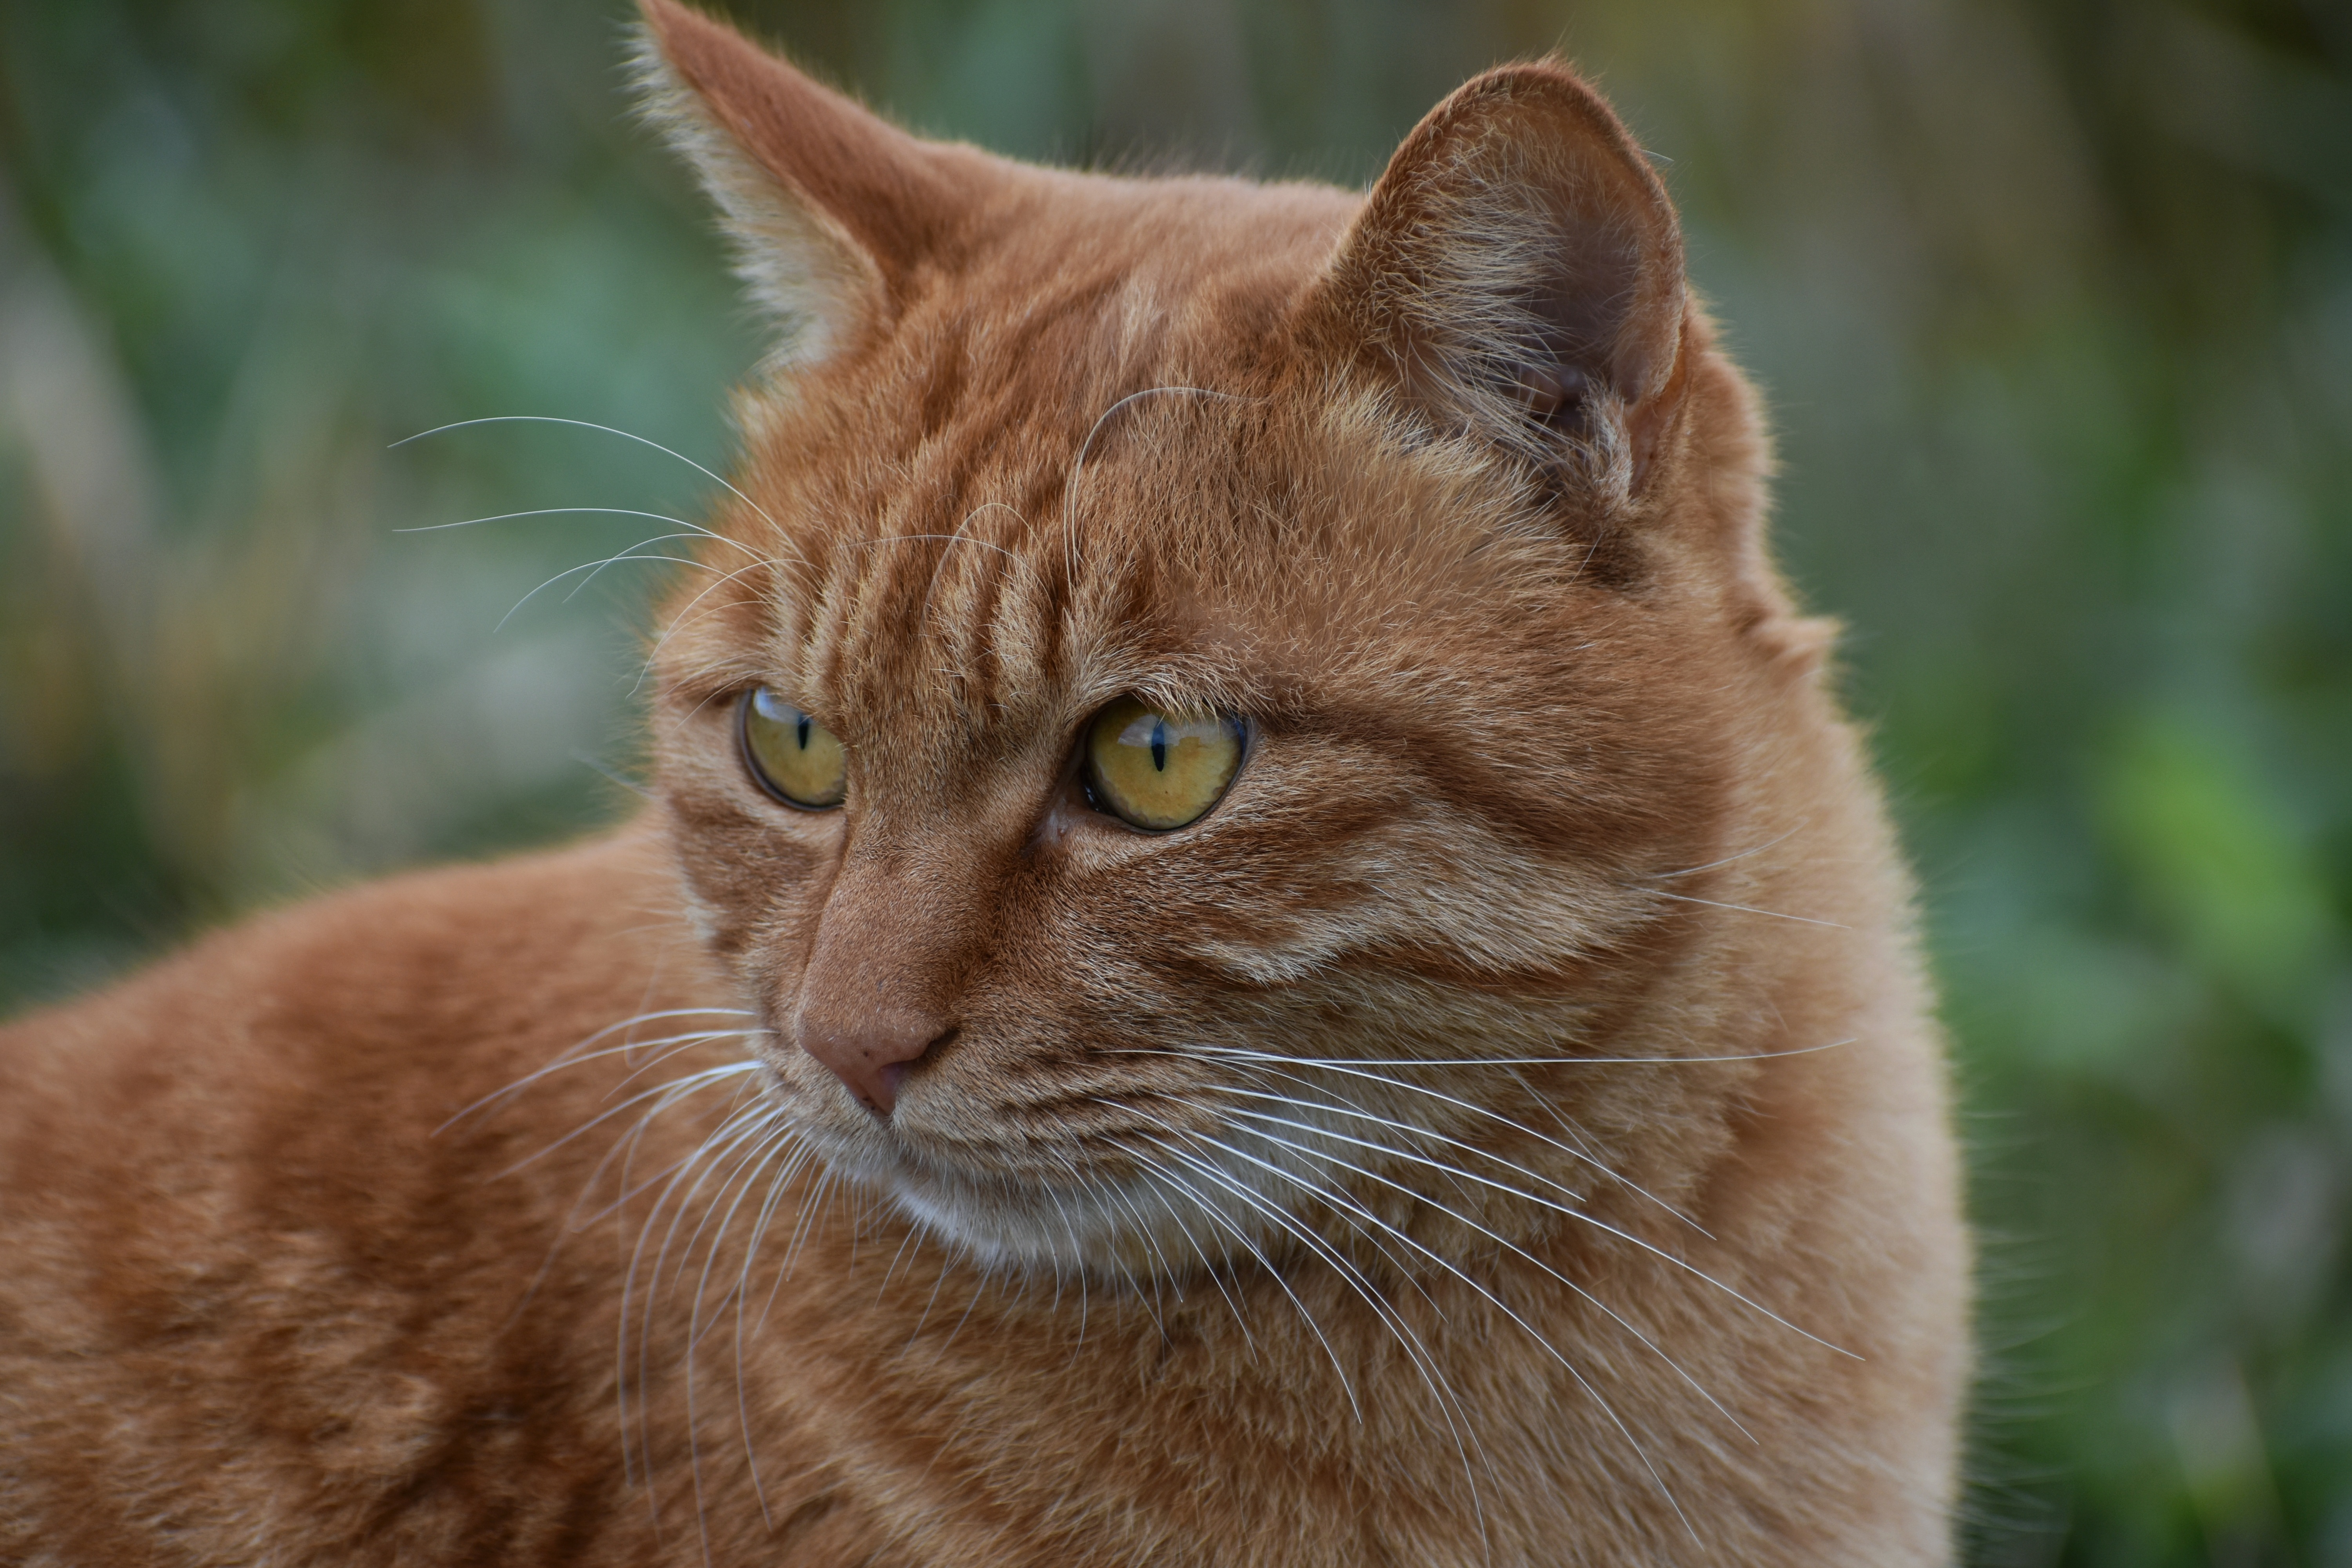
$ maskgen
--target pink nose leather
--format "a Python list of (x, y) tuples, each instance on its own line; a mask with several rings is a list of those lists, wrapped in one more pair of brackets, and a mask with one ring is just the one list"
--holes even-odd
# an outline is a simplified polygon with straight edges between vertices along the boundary
[(961, 868), (891, 847), (886, 836), (869, 823), (870, 844), (847, 855), (824, 905), (804, 970), (791, 1027), (801, 1047), (836, 1076), (864, 1107), (879, 1120), (889, 1120), (911, 1066), (952, 1032), (961, 933), (970, 930), (971, 875)]
[(851, 1017), (828, 1018), (804, 1002), (798, 1017), (796, 1030), (801, 1047), (844, 1082), (866, 1110), (886, 1121), (895, 1107), (899, 1087), (910, 1066), (946, 1032), (939, 1021), (916, 1014), (890, 1009), (877, 1009)]

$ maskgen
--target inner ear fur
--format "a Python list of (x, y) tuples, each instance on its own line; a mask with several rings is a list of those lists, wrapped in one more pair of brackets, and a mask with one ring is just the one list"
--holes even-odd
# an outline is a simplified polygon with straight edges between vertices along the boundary
[(645, 110), (697, 172), (719, 207), (749, 293), (775, 321), (780, 337), (771, 367), (787, 370), (831, 358), (891, 324), (918, 271), (927, 265), (950, 265), (999, 170), (995, 161), (971, 148), (925, 142), (901, 131), (718, 21), (670, 0), (642, 0), (636, 74)]
[(1438, 106), (1402, 143), (1341, 243), (1315, 301), (1355, 356), (1370, 359), (1400, 381), (1409, 401), (1445, 430), (1472, 430), (1608, 501), (1640, 494), (1672, 425), (1683, 385), (1685, 293), (1679, 224), (1663, 186), (1624, 126), (1593, 90), (1560, 63), (1546, 61), (1501, 67), (1473, 79)]

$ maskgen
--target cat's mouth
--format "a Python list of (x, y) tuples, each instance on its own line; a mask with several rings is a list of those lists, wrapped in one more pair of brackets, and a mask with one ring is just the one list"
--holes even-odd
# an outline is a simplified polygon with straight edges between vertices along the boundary
[(885, 1199), (929, 1234), (992, 1268), (1105, 1270), (1126, 1267), (1147, 1241), (1136, 1217), (1151, 1201), (1134, 1174), (1075, 1152), (1059, 1162), (1035, 1149), (1016, 1159), (940, 1138), (916, 1121), (894, 1116), (890, 1124), (870, 1126), (856, 1139), (839, 1139), (828, 1130), (812, 1130), (832, 1170)]
[(983, 1266), (1061, 1270), (1067, 1268), (1107, 1271), (1116, 1266), (1137, 1240), (1134, 1223), (1106, 1208), (1102, 1189), (1061, 1192), (1040, 1184), (1012, 1182), (979, 1184), (936, 1173), (902, 1167), (889, 1177), (886, 1191), (901, 1212), (936, 1237), (968, 1251)]
[(907, 1075), (890, 1116), (877, 1117), (804, 1054), (794, 1063), (780, 1051), (768, 1061), (770, 1089), (834, 1175), (887, 1203), (939, 1240), (966, 1252), (984, 1267), (1122, 1274), (1184, 1272), (1225, 1250), (1203, 1247), (1169, 1201), (1164, 1178), (1154, 1179), (1147, 1142), (1168, 1111), (1120, 1106), (1113, 1098), (1064, 1097), (1044, 1104), (1002, 1107), (922, 1071)]

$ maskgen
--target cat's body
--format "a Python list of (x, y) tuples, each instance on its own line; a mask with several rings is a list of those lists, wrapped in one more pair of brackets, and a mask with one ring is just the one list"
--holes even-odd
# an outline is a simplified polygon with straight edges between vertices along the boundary
[[(1606, 110), (1556, 68), (1515, 68), (1466, 88), (1409, 140), (1375, 193), (1052, 174), (900, 137), (680, 11), (656, 4), (656, 91), (747, 245), (746, 273), (787, 327), (775, 385), (751, 397), (740, 487), (662, 624), (658, 805), (614, 840), (545, 858), (399, 880), (268, 918), (0, 1037), (0, 1560), (45, 1563), (420, 1562), (912, 1563), (1930, 1563), (1948, 1556), (1968, 1286), (1938, 1047), (1909, 931), (1908, 891), (1857, 747), (1822, 687), (1822, 630), (1794, 617), (1761, 550), (1763, 449), (1749, 395), (1685, 300), (1671, 209)], [(1088, 768), (1089, 719), (1131, 698), (1230, 737), (1229, 783), (1172, 831), (1138, 832)], [(758, 773), (769, 700), (843, 743), (845, 803)]]

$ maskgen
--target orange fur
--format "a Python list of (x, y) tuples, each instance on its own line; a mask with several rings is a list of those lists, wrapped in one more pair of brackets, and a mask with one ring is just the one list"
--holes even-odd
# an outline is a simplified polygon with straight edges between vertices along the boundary
[[(719, 200), (780, 345), (741, 405), (747, 451), (659, 625), (656, 805), (605, 843), (358, 889), (207, 940), (110, 994), (16, 1023), (0, 1043), (0, 1557), (20, 1563), (446, 1562), (1027, 1564), (1930, 1563), (1947, 1560), (1969, 1290), (1940, 1058), (1901, 868), (1856, 742), (1824, 688), (1824, 628), (1796, 617), (1763, 546), (1765, 445), (1753, 399), (1684, 286), (1675, 216), (1639, 152), (1590, 88), (1545, 62), (1489, 72), (1432, 113), (1366, 199), (1325, 188), (1049, 172), (908, 137), (671, 0), (646, 0), (649, 101)], [(1245, 718), (1250, 750), (1227, 797), (1192, 827), (1149, 836), (1096, 812), (1072, 770), (1087, 717), (1121, 695)], [(847, 805), (803, 813), (751, 781), (731, 728), (741, 694), (764, 684), (824, 720), (852, 758)], [(800, 1046), (816, 1020), (923, 1047), (883, 1121)]]

